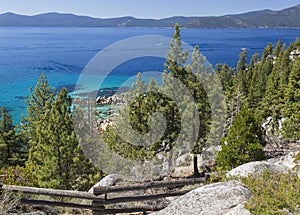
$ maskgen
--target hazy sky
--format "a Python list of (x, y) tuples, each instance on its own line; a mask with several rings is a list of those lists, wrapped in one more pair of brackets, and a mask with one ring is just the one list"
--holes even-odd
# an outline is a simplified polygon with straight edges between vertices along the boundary
[(50, 12), (74, 13), (80, 15), (85, 15), (102, 18), (126, 16), (134, 16), (140, 18), (160, 18), (174, 16), (197, 16), (220, 15), (246, 12), (255, 10), (268, 9), (278, 10), (299, 4), (300, 0), (253, 0), (249, 1), (243, 0), (2, 0), (0, 7), (0, 13), (8, 12), (12, 12), (29, 15)]

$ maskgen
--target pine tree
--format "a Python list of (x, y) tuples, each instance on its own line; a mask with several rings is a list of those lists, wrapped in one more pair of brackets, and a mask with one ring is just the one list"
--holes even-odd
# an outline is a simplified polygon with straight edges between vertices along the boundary
[(261, 60), (258, 53), (254, 53), (252, 57), (251, 58), (248, 70), (246, 77), (248, 86), (248, 93), (250, 93), (251, 82), (253, 75), (254, 71), (256, 67), (260, 62)]
[(187, 59), (188, 53), (187, 51), (183, 51), (182, 46), (181, 36), (180, 33), (180, 28), (178, 24), (175, 24), (174, 28), (175, 30), (172, 39), (170, 43), (170, 48), (167, 52), (167, 56), (165, 66), (166, 70), (172, 74), (176, 79), (178, 79), (183, 82), (187, 75), (187, 73), (186, 69), (184, 65)]
[(250, 83), (250, 87), (249, 91), (248, 100), (247, 105), (248, 103), (249, 108), (251, 108), (255, 110), (259, 101), (260, 101), (260, 96), (259, 91), (257, 87), (257, 82), (259, 78), (260, 77), (259, 72), (258, 66), (257, 66), (253, 68), (253, 72), (252, 77)]
[(284, 45), (281, 39), (279, 40), (278, 41), (274, 49), (272, 55), (274, 56), (275, 60), (283, 50), (284, 46)]
[(248, 95), (249, 91), (249, 83), (247, 79), (248, 68), (247, 59), (247, 51), (245, 50), (239, 54), (239, 60), (237, 66), (237, 87), (242, 95), (245, 97)]
[[(174, 123), (173, 119), (178, 118), (178, 111), (175, 106), (174, 110), (169, 106), (173, 107), (170, 99), (158, 92), (156, 82), (152, 78), (148, 85), (141, 79), (141, 74), (139, 73), (136, 81), (133, 85), (132, 89), (127, 92), (126, 102), (131, 105), (126, 107), (123, 111), (120, 111), (120, 119), (129, 118), (129, 121), (118, 120), (113, 128), (110, 128), (105, 131), (103, 137), (105, 141), (111, 149), (123, 157), (135, 160), (143, 160), (152, 159), (157, 153), (168, 150), (171, 146), (180, 130), (180, 123)], [(160, 129), (162, 128), (157, 120), (155, 126), (151, 127), (150, 118), (156, 112), (162, 113), (167, 122), (164, 134), (161, 138), (157, 140), (157, 134), (161, 133)], [(133, 131), (128, 132), (128, 129), (133, 129)], [(129, 123), (131, 127), (127, 127)]]
[(31, 128), (35, 135), (31, 138), (31, 146), (29, 152), (29, 159), (26, 166), (32, 171), (32, 174), (36, 180), (36, 185), (40, 187), (47, 187), (61, 189), (74, 189), (87, 190), (100, 176), (99, 171), (95, 169), (89, 160), (85, 156), (75, 135), (73, 127), (73, 122), (71, 112), (71, 107), (72, 103), (71, 98), (67, 95), (67, 91), (64, 87), (53, 99), (49, 99), (44, 103), (44, 107), (40, 106), (40, 114), (34, 121)]
[[(178, 88), (175, 83), (175, 79), (179, 81), (185, 85), (189, 75), (189, 72), (185, 65), (188, 56), (188, 52), (183, 50), (180, 32), (180, 26), (176, 23), (174, 27), (175, 31), (172, 38), (170, 42), (170, 48), (167, 52), (166, 62), (164, 66), (166, 70), (164, 72), (165, 78), (163, 78), (163, 82), (162, 86), (163, 90), (171, 93), (173, 98), (181, 95), (178, 95)], [(171, 125), (168, 129), (171, 139), (167, 139), (164, 141), (172, 145), (172, 142), (177, 138), (180, 130), (181, 125), (181, 121), (180, 117), (184, 117), (176, 114), (176, 106), (175, 101), (169, 101), (165, 102), (165, 108), (169, 111), (169, 115), (165, 115), (168, 117), (168, 124), (170, 121)], [(173, 79), (173, 83), (169, 82)], [(182, 142), (177, 144), (183, 144)]]
[(227, 64), (223, 64), (225, 65), (222, 65), (221, 69), (216, 68), (216, 74), (221, 83), (223, 91), (225, 96), (227, 111), (227, 116), (231, 118), (227, 119), (227, 127), (228, 129), (231, 125), (233, 121), (233, 118), (235, 114), (236, 106), (235, 100), (236, 96), (234, 93), (235, 93), (235, 87), (234, 83), (235, 79), (235, 75), (234, 68), (230, 68)]
[[(198, 154), (204, 154), (204, 147), (208, 145), (208, 135), (210, 131), (211, 127), (211, 107), (208, 100), (208, 95), (207, 91), (211, 91), (214, 90), (208, 87), (216, 87), (212, 83), (212, 70), (205, 65), (205, 58), (200, 54), (199, 47), (196, 45), (192, 54), (192, 63), (188, 67), (188, 78), (186, 78), (185, 83), (193, 97), (197, 105), (198, 116), (194, 116), (194, 113), (189, 121), (192, 123), (199, 123), (193, 119), (195, 119), (195, 117), (199, 117), (200, 122), (199, 125), (195, 124), (191, 124), (194, 136), (198, 136), (198, 140), (194, 144), (193, 150), (192, 151), (194, 155), (193, 158), (194, 176), (199, 176), (198, 163)], [(199, 127), (199, 132), (195, 134), (195, 128)], [(206, 89), (203, 84), (206, 81)], [(183, 116), (187, 121), (187, 116)]]
[(238, 73), (244, 71), (246, 71), (247, 67), (247, 52), (248, 51), (244, 50), (239, 54), (239, 60), (237, 66), (237, 71)]
[[(145, 139), (141, 136), (149, 131), (149, 126), (148, 119), (150, 115), (145, 110), (149, 108), (151, 109), (154, 107), (145, 106), (145, 101), (144, 99), (146, 95), (145, 92), (147, 87), (145, 82), (143, 81), (140, 72), (137, 76), (137, 79), (135, 83), (133, 83), (132, 87), (129, 91), (126, 96), (126, 102), (128, 105), (122, 110), (120, 110), (120, 119), (127, 119), (130, 121), (124, 120), (118, 120), (112, 128), (108, 127), (104, 133), (103, 138), (110, 148), (121, 156), (128, 159), (137, 160), (144, 160), (148, 159), (152, 157), (152, 153), (147, 147), (148, 140)], [(128, 123), (132, 127), (133, 131), (131, 132), (127, 132), (129, 128)]]
[(38, 141), (37, 139), (38, 134), (36, 128), (39, 124), (41, 115), (45, 114), (47, 102), (52, 102), (54, 98), (54, 94), (52, 89), (50, 87), (47, 78), (44, 74), (41, 74), (38, 79), (37, 83), (34, 89), (30, 88), (30, 94), (26, 100), (27, 108), (27, 113), (26, 117), (21, 120), (23, 124), (21, 128), (21, 132), (24, 138), (26, 138), (29, 144), (28, 161), (26, 162), (26, 166), (30, 171), (34, 171), (32, 167), (39, 164), (43, 162), (43, 158), (39, 150), (36, 145)]
[(286, 87), (285, 100), (285, 106), (283, 110), (284, 114), (284, 116), (288, 118), (284, 123), (284, 135), (287, 139), (294, 140), (299, 140), (300, 138), (300, 59), (296, 59), (293, 63), (293, 67), (289, 78), (289, 82), (287, 88)]
[(236, 115), (234, 122), (229, 132), (227, 137), (222, 140), (222, 150), (218, 154), (217, 163), (220, 168), (229, 170), (247, 162), (258, 160), (262, 160), (264, 158), (263, 147), (264, 144), (262, 136), (263, 135), (262, 130), (257, 121), (249, 109), (243, 108), (240, 113)]
[[(38, 79), (37, 83), (34, 89), (30, 88), (30, 94), (26, 100), (26, 104), (28, 105), (27, 110), (27, 115), (23, 120), (24, 123), (26, 123), (26, 128), (30, 130), (30, 128), (35, 126), (35, 122), (39, 120), (39, 116), (44, 113), (45, 113), (45, 107), (47, 102), (49, 101), (53, 101), (54, 97), (54, 94), (53, 89), (50, 88), (47, 78), (44, 74), (41, 74)], [(30, 135), (30, 132), (27, 133)]]
[(217, 75), (221, 82), (223, 90), (229, 102), (231, 96), (233, 92), (233, 84), (234, 72), (232, 68), (230, 68), (227, 64), (223, 64), (220, 70), (216, 69)]
[[(165, 66), (167, 71), (171, 75), (182, 82), (189, 90), (194, 99), (197, 104), (198, 113), (199, 115), (194, 117), (190, 122), (194, 122), (195, 117), (199, 117), (200, 125), (192, 125), (192, 130), (196, 130), (193, 128), (199, 127), (199, 133), (191, 134), (194, 136), (198, 136), (198, 140), (194, 144), (193, 150), (194, 156), (193, 164), (194, 168), (194, 175), (199, 177), (199, 173), (197, 163), (197, 154), (202, 154), (204, 145), (207, 141), (208, 134), (210, 130), (210, 106), (208, 100), (208, 96), (204, 87), (202, 82), (209, 77), (211, 70), (205, 66), (205, 59), (200, 54), (198, 45), (195, 47), (192, 56), (192, 63), (188, 67), (184, 66), (188, 53), (182, 50), (182, 44), (180, 34), (180, 29), (178, 23), (175, 26), (175, 32), (171, 41), (170, 45), (170, 49), (167, 53), (167, 57)], [(188, 116), (182, 116), (186, 121)], [(188, 104), (185, 104), (186, 108), (190, 108)], [(176, 122), (175, 119), (171, 119), (172, 122)], [(172, 92), (177, 92), (175, 88)], [(202, 77), (207, 76), (204, 78)]]
[[(271, 123), (272, 129), (271, 131), (273, 136), (269, 141), (275, 142), (277, 145), (280, 140), (276, 137), (282, 133), (279, 129), (279, 120), (285, 117), (290, 117), (290, 114), (285, 113), (286, 107), (288, 107), (288, 109), (294, 105), (289, 104), (287, 93), (289, 79), (293, 65), (293, 62), (290, 57), (290, 54), (292, 51), (297, 49), (297, 43), (293, 43), (289, 46), (287, 50), (283, 50), (283, 45), (281, 41), (279, 41), (276, 46), (273, 52), (274, 57), (273, 62), (273, 66), (271, 74), (269, 75), (266, 87), (266, 91), (263, 100), (259, 103), (260, 108), (257, 108), (257, 113), (263, 120), (270, 116), (273, 118)], [(292, 128), (287, 130), (292, 131)], [(288, 120), (285, 124), (287, 125)], [(268, 137), (271, 135), (269, 133)]]
[(286, 86), (281, 80), (283, 78), (282, 61), (286, 60), (283, 56), (284, 54), (284, 50), (280, 49), (280, 53), (277, 53), (279, 48), (277, 47), (281, 47), (281, 43), (279, 42), (276, 47), (276, 50), (272, 51), (275, 52), (277, 57), (276, 58), (272, 71), (268, 77), (265, 94), (260, 104), (261, 108), (259, 109), (258, 114), (262, 119), (265, 119), (270, 116), (272, 117), (273, 127), (278, 127), (277, 121), (282, 117), (283, 100), (284, 94), (284, 93)]
[[(157, 86), (153, 81), (147, 86), (141, 79), (141, 75), (139, 74), (133, 87), (127, 94), (127, 103), (131, 105), (121, 115), (129, 111), (129, 118), (131, 126), (138, 133), (132, 132), (123, 132), (119, 129), (122, 134), (118, 134), (112, 129), (104, 133), (104, 138), (110, 147), (115, 150), (121, 155), (127, 158), (142, 160), (150, 159), (157, 153), (170, 149), (176, 139), (180, 130), (180, 117), (175, 102), (171, 100), (164, 95), (156, 92), (146, 92), (148, 87), (148, 91)], [(163, 90), (173, 93), (174, 98), (176, 95), (176, 87), (174, 83), (168, 83), (173, 78), (178, 79), (183, 82), (187, 76), (187, 71), (183, 64), (185, 63), (188, 54), (182, 50), (182, 44), (180, 36), (180, 30), (179, 25), (175, 25), (175, 32), (170, 43), (170, 50), (167, 51), (167, 57), (165, 65), (166, 70), (162, 75), (163, 84), (159, 87)], [(147, 139), (149, 136), (140, 139), (138, 144), (132, 144), (136, 138), (150, 131), (150, 126), (149, 117), (156, 112), (163, 113), (167, 123), (163, 137), (159, 141), (155, 143), (151, 140)], [(123, 124), (118, 123), (117, 128), (125, 128), (127, 123)], [(132, 140), (132, 142), (128, 141), (124, 141), (123, 139)], [(155, 128), (161, 128), (157, 124)]]
[(272, 57), (273, 46), (270, 42), (265, 49), (262, 56), (261, 61), (255, 68), (253, 72), (249, 93), (248, 103), (250, 108), (254, 110), (258, 107), (263, 98), (265, 94), (266, 89), (266, 85), (268, 78), (268, 77), (272, 71), (273, 67), (273, 55)]
[[(16, 132), (12, 117), (8, 111), (5, 107), (1, 107), (0, 124), (0, 153), (1, 157), (0, 164), (0, 168), (5, 167), (21, 165), (23, 164), (22, 154), (23, 153), (21, 152), (26, 150), (26, 146), (22, 144), (21, 140), (18, 136)], [(23, 149), (21, 148), (24, 147)]]
[[(135, 140), (139, 134), (134, 134), (134, 132), (130, 132), (119, 134), (113, 128), (109, 128), (104, 134), (105, 141), (113, 150), (118, 152), (118, 154), (127, 158), (142, 160), (147, 160), (154, 156), (160, 152), (167, 152), (173, 148), (176, 143), (182, 146), (182, 144), (193, 144), (195, 175), (199, 175), (197, 164), (197, 154), (202, 153), (202, 149), (207, 139), (209, 128), (210, 108), (207, 99), (207, 95), (201, 82), (202, 72), (206, 72), (204, 67), (205, 59), (200, 55), (198, 47), (195, 47), (192, 64), (189, 67), (184, 65), (186, 61), (188, 53), (182, 49), (179, 24), (176, 24), (174, 34), (170, 43), (170, 50), (167, 51), (167, 56), (165, 66), (166, 70), (162, 74), (162, 86), (157, 86), (153, 81), (147, 86), (141, 79), (139, 74), (136, 82), (133, 86), (133, 90), (128, 92), (127, 103), (131, 104), (128, 108), (131, 127), (140, 134), (144, 134), (150, 131), (150, 124), (149, 119), (152, 114), (156, 112), (161, 112), (166, 120), (166, 127), (163, 135), (161, 139), (154, 143), (151, 137), (156, 128), (161, 130), (162, 125), (156, 125), (147, 137), (140, 139), (138, 145), (131, 144), (130, 141), (125, 141), (121, 139)], [(179, 87), (176, 81), (178, 81), (185, 86), (196, 102), (199, 116), (193, 116), (187, 113), (192, 109), (192, 105), (184, 95), (178, 94)], [(183, 138), (179, 140), (177, 139), (181, 131), (182, 127), (188, 126), (187, 130), (195, 130), (190, 134), (182, 132)], [(193, 125), (194, 119), (199, 117), (201, 122), (199, 132), (196, 128), (200, 125)], [(181, 104), (177, 104), (171, 98), (180, 97)], [(192, 122), (187, 125), (181, 125), (181, 117), (186, 121)], [(192, 143), (184, 142), (198, 136), (200, 137)], [(124, 128), (128, 125), (117, 122), (119, 128)], [(182, 117), (179, 113), (179, 107), (182, 111)], [(156, 92), (152, 92), (150, 88), (154, 88)], [(159, 91), (164, 93), (156, 93)], [(134, 102), (131, 98), (135, 98)], [(152, 144), (144, 144), (148, 142)], [(135, 94), (133, 97), (131, 93)], [(167, 97), (168, 93), (170, 98)]]

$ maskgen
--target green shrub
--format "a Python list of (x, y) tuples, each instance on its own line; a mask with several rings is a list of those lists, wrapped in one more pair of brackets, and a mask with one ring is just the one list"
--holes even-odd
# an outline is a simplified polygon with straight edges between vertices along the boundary
[(0, 175), (2, 175), (1, 182), (3, 184), (9, 185), (26, 186), (34, 186), (34, 179), (30, 173), (26, 168), (18, 166), (14, 167), (12, 167), (4, 168), (0, 170)]
[(247, 178), (242, 179), (243, 182), (254, 195), (248, 203), (245, 204), (246, 208), (250, 210), (251, 214), (255, 214), (259, 215), (264, 214), (300, 214), (300, 179), (296, 175), (292, 174), (272, 174), (269, 172), (265, 172), (262, 176), (258, 177), (253, 175)]
[(295, 161), (300, 161), (300, 150), (295, 157)]
[(219, 169), (229, 170), (243, 164), (251, 161), (262, 160), (266, 157), (264, 155), (263, 148), (264, 142), (262, 137), (263, 135), (262, 130), (253, 114), (249, 110), (244, 108), (239, 114), (237, 114), (233, 123), (226, 138), (223, 138), (222, 143), (222, 150), (218, 153), (217, 162)]

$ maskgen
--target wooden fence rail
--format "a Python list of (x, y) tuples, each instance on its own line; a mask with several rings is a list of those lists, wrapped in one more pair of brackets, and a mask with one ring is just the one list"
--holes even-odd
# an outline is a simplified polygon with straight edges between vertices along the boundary
[[(52, 197), (65, 197), (68, 199), (81, 199), (91, 202), (89, 203), (77, 203), (64, 201), (46, 200), (37, 199), (30, 196), (30, 198), (22, 197), (20, 202), (24, 204), (35, 205), (42, 205), (62, 207), (66, 207), (92, 210), (94, 215), (123, 213), (146, 212), (151, 212), (163, 209), (162, 207), (155, 207), (151, 206), (124, 208), (119, 209), (109, 208), (105, 208), (106, 205), (113, 206), (119, 203), (139, 202), (160, 199), (175, 196), (180, 196), (190, 191), (191, 190), (167, 191), (163, 193), (139, 195), (126, 194), (126, 192), (133, 191), (144, 191), (155, 188), (172, 188), (181, 187), (187, 185), (201, 184), (205, 182), (206, 178), (193, 178), (191, 179), (153, 182), (137, 184), (126, 186), (116, 186), (94, 187), (94, 194), (86, 192), (64, 190), (48, 189), (31, 187), (27, 187), (7, 185), (2, 186), (0, 191), (3, 190), (15, 192), (20, 192), (25, 194), (42, 195)], [(115, 193), (119, 193), (121, 192), (125, 192), (125, 196), (114, 197), (108, 198), (108, 194)]]
[(84, 209), (88, 209), (93, 210), (92, 205), (88, 204), (80, 204), (68, 202), (61, 202), (46, 200), (39, 200), (33, 199), (21, 198), (21, 201), (19, 201), (23, 204), (36, 205), (40, 205), (45, 206), (45, 205), (49, 206), (62, 207), (73, 208)]
[(132, 202), (147, 201), (152, 200), (169, 197), (180, 196), (185, 194), (191, 190), (184, 190), (182, 191), (168, 192), (166, 193), (149, 195), (131, 196), (122, 197), (112, 198), (106, 199), (103, 203), (103, 205), (108, 205), (120, 203), (127, 202)]
[(3, 184), (2, 189), (15, 192), (20, 192), (28, 194), (33, 194), (51, 196), (55, 196), (64, 197), (75, 198), (91, 200), (97, 199), (97, 197), (91, 193), (78, 191), (63, 190), (51, 189), (40, 188), (30, 187), (20, 186), (8, 185), (4, 185)]
[(140, 190), (145, 190), (153, 188), (160, 188), (165, 187), (167, 188), (176, 187), (188, 185), (192, 185), (202, 183), (203, 183), (207, 180), (204, 178), (193, 178), (189, 179), (172, 181), (166, 181), (152, 182), (145, 184), (139, 184), (127, 186), (110, 186), (94, 187), (94, 194), (97, 195), (112, 193), (119, 192), (135, 191)]

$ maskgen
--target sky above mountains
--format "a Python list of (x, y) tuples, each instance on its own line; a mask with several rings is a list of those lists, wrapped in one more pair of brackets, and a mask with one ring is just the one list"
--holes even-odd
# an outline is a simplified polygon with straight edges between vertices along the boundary
[(8, 1), (2, 1), (1, 4), (0, 13), (11, 12), (27, 15), (32, 15), (49, 12), (72, 13), (79, 15), (85, 15), (94, 17), (105, 18), (127, 16), (133, 16), (139, 18), (161, 18), (175, 16), (216, 16), (228, 14), (234, 14), (265, 9), (279, 10), (300, 4), (299, 0), (253, 0), (249, 1), (233, 0), (108, 0), (84, 0), (28, 0), (24, 1), (20, 0), (10, 0)]

